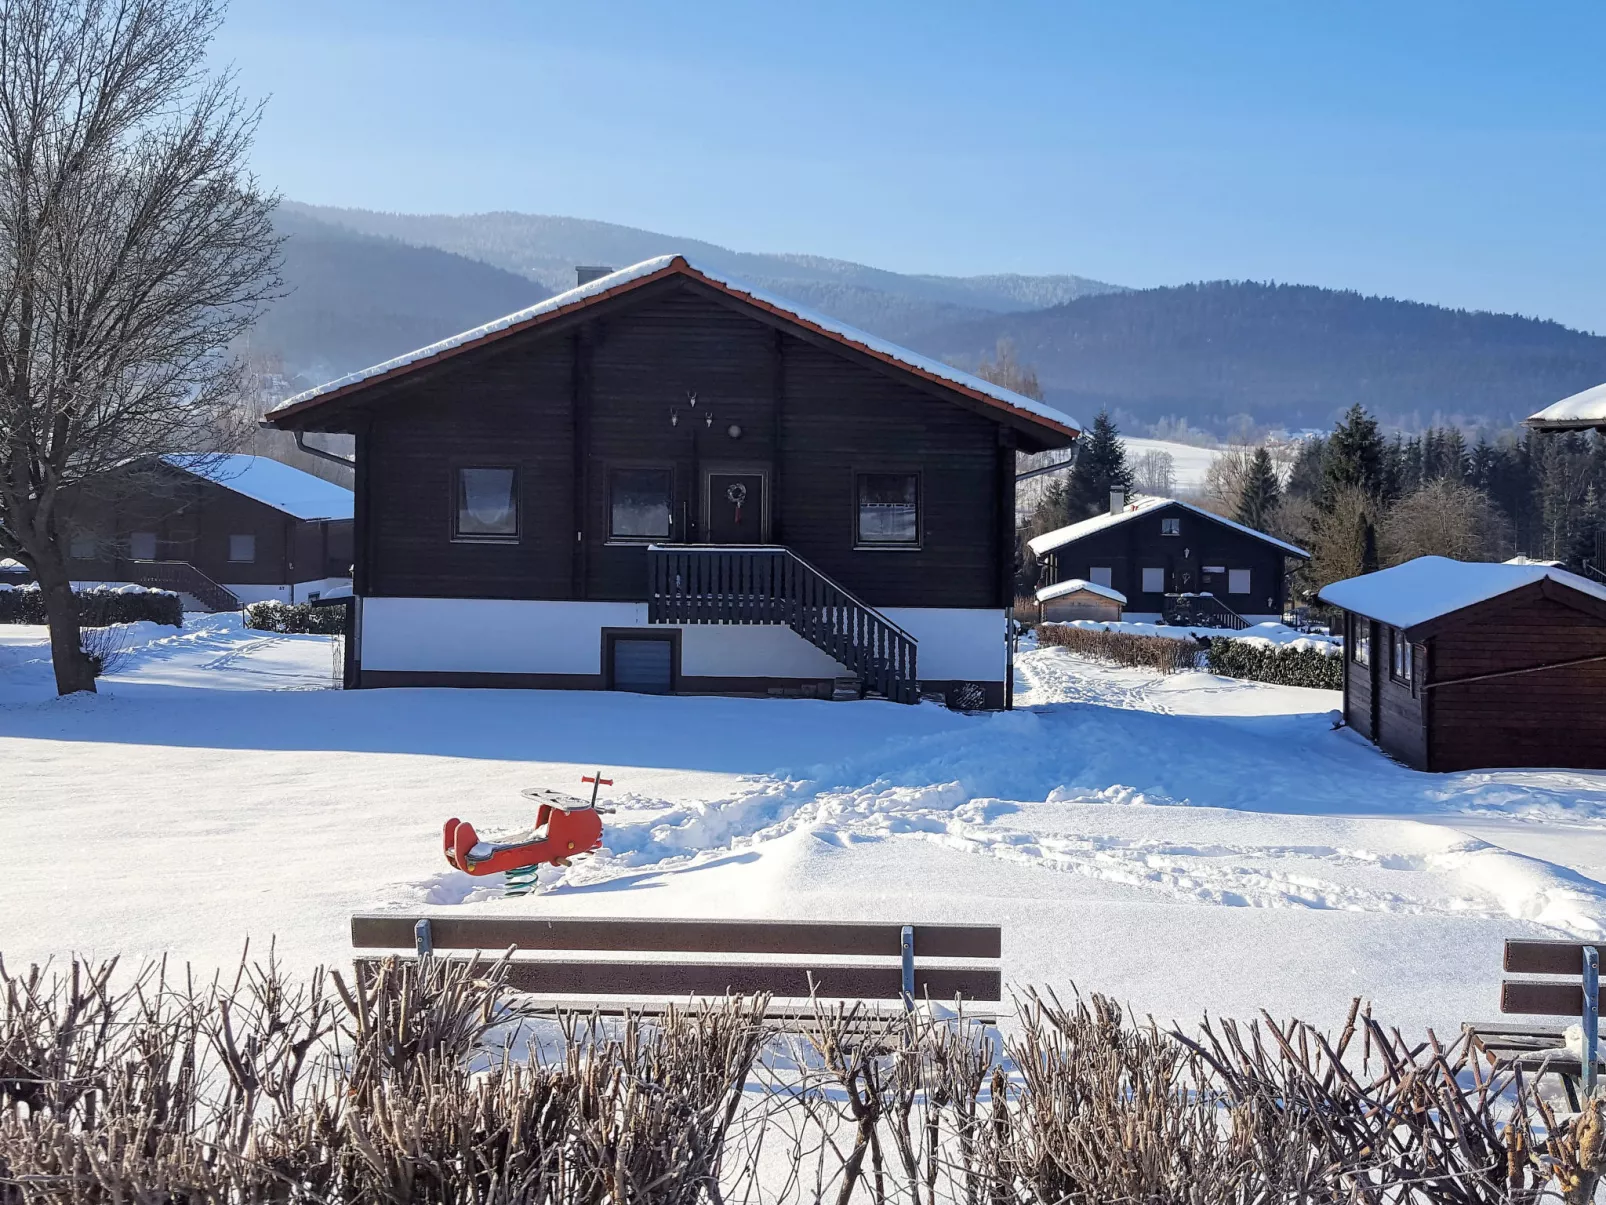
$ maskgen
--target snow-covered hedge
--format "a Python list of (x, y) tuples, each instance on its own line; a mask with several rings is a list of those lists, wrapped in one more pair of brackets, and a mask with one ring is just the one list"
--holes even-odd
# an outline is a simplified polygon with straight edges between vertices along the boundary
[(316, 607), (306, 603), (290, 604), (272, 600), (251, 604), (245, 608), (244, 626), (253, 629), (286, 634), (315, 634), (338, 635), (344, 632), (345, 609), (341, 607)]
[[(98, 587), (77, 591), (81, 624), (92, 627), (146, 621), (173, 627), (182, 627), (182, 602), (176, 593), (133, 585), (115, 587)], [(30, 583), (22, 586), (0, 585), (0, 623), (39, 625), (46, 624), (44, 598), (37, 584)]]
[(1343, 658), (1317, 648), (1259, 643), (1248, 640), (1216, 637), (1210, 639), (1206, 662), (1210, 671), (1219, 675), (1283, 685), (1339, 690), (1343, 688)]
[(1195, 669), (1200, 649), (1196, 641), (1108, 631), (1096, 626), (1086, 627), (1071, 623), (1044, 623), (1037, 628), (1039, 646), (1059, 646), (1091, 659), (1127, 667), (1150, 668), (1166, 674)]

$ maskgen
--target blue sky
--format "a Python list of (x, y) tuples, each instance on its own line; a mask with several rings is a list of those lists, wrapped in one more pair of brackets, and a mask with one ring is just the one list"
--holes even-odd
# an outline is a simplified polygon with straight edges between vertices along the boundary
[(1062, 3), (562, 3), (496, 0), (234, 0), (216, 47), (250, 95), (269, 98), (255, 158), (263, 182), (300, 201), (418, 212), (524, 211), (589, 217), (701, 238), (744, 250), (815, 252), (909, 272), (1073, 272), (1139, 287), (1225, 277), (1295, 281), (1545, 317), (1606, 333), (1606, 67), (1606, 7), (1581, 3)]

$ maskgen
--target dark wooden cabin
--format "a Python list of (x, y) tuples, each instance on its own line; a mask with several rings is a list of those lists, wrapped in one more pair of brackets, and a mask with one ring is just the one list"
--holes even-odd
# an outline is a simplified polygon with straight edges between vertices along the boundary
[(1055, 410), (722, 277), (671, 256), (612, 273), (525, 311), (281, 403), (264, 421), (283, 430), (353, 433), (356, 447), (356, 685), (488, 685), (752, 694), (879, 695), (911, 701), (925, 691), (973, 706), (1005, 706), (1016, 452), (1068, 446), (1079, 428)]
[(350, 584), (352, 549), (352, 491), (269, 458), (245, 455), (171, 455), (144, 459), (75, 492), (64, 507), (69, 573), (74, 581), (127, 582), (176, 590), (188, 596), (186, 606), (219, 611), (266, 599), (301, 602)]
[[(1282, 619), (1287, 595), (1288, 559), (1309, 559), (1305, 550), (1187, 503), (1167, 498), (1140, 497), (1128, 502), (1116, 490), (1109, 512), (1038, 536), (1028, 543), (1039, 561), (1041, 586), (1079, 578), (1125, 595), (1125, 619), (1140, 622), (1207, 622), (1211, 609), (1222, 611), (1217, 620), (1256, 623)], [(1204, 595), (1219, 605), (1213, 609)], [(1179, 619), (1179, 609), (1191, 614)]]
[(1426, 556), (1389, 569), (1332, 584), (1321, 591), (1321, 599), (1346, 611), (1344, 713), (1349, 726), (1404, 764), (1420, 770), (1447, 771), (1506, 766), (1548, 766), (1595, 769), (1606, 767), (1606, 586), (1554, 567), (1530, 564), (1473, 564)]

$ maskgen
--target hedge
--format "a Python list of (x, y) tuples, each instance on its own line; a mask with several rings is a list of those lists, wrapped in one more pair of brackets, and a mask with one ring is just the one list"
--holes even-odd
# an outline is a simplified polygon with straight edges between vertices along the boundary
[(1193, 639), (1176, 639), (1119, 632), (1055, 623), (1045, 623), (1036, 628), (1039, 646), (1059, 646), (1091, 659), (1123, 666), (1155, 669), (1164, 674), (1189, 671), (1196, 668), (1199, 646)]
[(345, 606), (314, 606), (306, 603), (290, 604), (272, 600), (247, 605), (244, 612), (244, 624), (247, 628), (285, 634), (308, 634), (341, 635), (345, 629)]
[(1206, 661), (1210, 671), (1219, 675), (1283, 685), (1338, 690), (1343, 688), (1343, 659), (1341, 655), (1326, 654), (1314, 649), (1285, 646), (1264, 646), (1237, 639), (1216, 637), (1210, 639)]
[[(174, 592), (125, 586), (118, 588), (97, 587), (77, 592), (81, 625), (93, 627), (144, 621), (181, 628), (183, 611), (181, 598)], [(42, 625), (47, 623), (43, 595), (37, 584), (21, 586), (0, 586), (0, 623)]]

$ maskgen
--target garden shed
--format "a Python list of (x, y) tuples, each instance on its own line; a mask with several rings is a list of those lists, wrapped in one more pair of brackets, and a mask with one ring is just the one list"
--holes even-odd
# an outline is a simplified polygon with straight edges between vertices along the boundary
[(1041, 608), (1041, 619), (1046, 622), (1061, 622), (1077, 620), (1119, 621), (1126, 602), (1125, 596), (1111, 588), (1098, 585), (1079, 578), (1073, 578), (1038, 589), (1036, 596)]
[(1422, 557), (1398, 566), (1328, 585), (1320, 599), (1345, 611), (1344, 715), (1349, 726), (1407, 765), (1430, 772), (1504, 766), (1548, 766), (1606, 769), (1606, 585), (1546, 564), (1471, 564), (1440, 557)]

